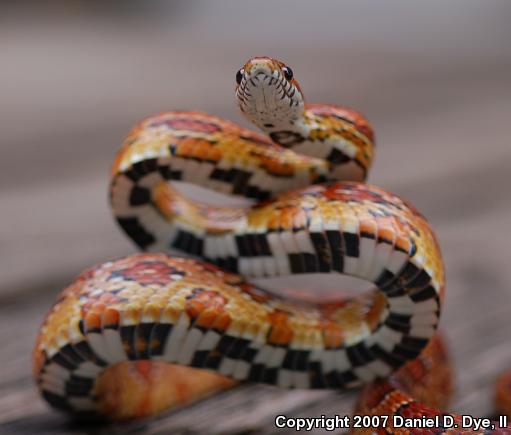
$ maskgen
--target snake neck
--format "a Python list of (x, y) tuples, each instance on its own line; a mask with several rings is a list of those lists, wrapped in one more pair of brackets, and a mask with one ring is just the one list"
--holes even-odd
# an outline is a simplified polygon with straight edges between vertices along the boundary
[(373, 154), (373, 141), (362, 130), (355, 120), (348, 117), (344, 110), (333, 106), (321, 105), (312, 105), (310, 109), (305, 108), (300, 115), (280, 122), (268, 123), (263, 126), (259, 125), (268, 136), (276, 143), (299, 154), (314, 158), (325, 160), (329, 168), (328, 180), (341, 181), (364, 181), (371, 163)]
[(292, 148), (294, 152), (323, 161), (328, 167), (328, 176), (319, 177), (315, 182), (325, 178), (335, 180), (364, 181), (373, 157), (373, 134), (369, 123), (358, 113), (350, 109), (324, 104), (306, 104), (304, 96), (298, 83), (295, 79), (291, 69), (281, 62), (268, 57), (253, 57), (236, 74), (236, 93), (238, 105), (242, 113), (248, 120), (261, 129), (276, 143), (286, 148)]
[[(272, 141), (286, 148), (291, 148), (300, 143), (307, 141), (311, 141), (311, 135), (313, 123), (313, 116), (308, 110), (304, 110), (302, 114), (293, 118), (284, 120), (277, 120), (273, 123), (267, 123), (261, 126), (262, 130), (272, 139)], [(311, 155), (313, 157), (317, 156)]]

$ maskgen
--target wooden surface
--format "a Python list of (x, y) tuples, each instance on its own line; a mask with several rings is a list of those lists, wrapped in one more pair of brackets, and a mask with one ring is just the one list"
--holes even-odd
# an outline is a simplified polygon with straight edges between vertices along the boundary
[(232, 92), (235, 71), (248, 56), (265, 53), (285, 59), (293, 68), (309, 100), (343, 104), (359, 108), (374, 122), (378, 140), (376, 162), (369, 181), (408, 198), (427, 216), (439, 237), (447, 272), (447, 296), (441, 324), (446, 333), (457, 374), (453, 410), (480, 416), (492, 414), (492, 384), (499, 371), (511, 365), (511, 287), (509, 258), (511, 210), (510, 178), (511, 156), (510, 135), (511, 107), (510, 2), (453, 1), (447, 10), (442, 1), (411, 5), (394, 0), (377, 7), (363, 2), (321, 3), (319, 10), (306, 2), (280, 2), (271, 16), (253, 3), (204, 1), (187, 8), (184, 1), (153, 11), (139, 10), (136, 15), (74, 10), (40, 10), (29, 15), (13, 9), (0, 15), (0, 146), (2, 152), (0, 178), (0, 433), (147, 434), (272, 433), (275, 415), (314, 416), (350, 413), (356, 393), (286, 391), (260, 386), (243, 386), (152, 421), (107, 427), (89, 427), (72, 423), (47, 407), (34, 390), (30, 370), (30, 355), (38, 326), (57, 292), (86, 266), (135, 250), (113, 223), (106, 200), (108, 167), (123, 136), (136, 120), (163, 109), (198, 108), (239, 121)]

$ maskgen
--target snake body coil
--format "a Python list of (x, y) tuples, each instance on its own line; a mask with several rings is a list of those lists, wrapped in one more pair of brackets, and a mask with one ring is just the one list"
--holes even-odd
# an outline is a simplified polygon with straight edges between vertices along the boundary
[[(195, 112), (168, 112), (143, 120), (128, 136), (113, 165), (110, 199), (117, 222), (142, 250), (164, 252), (175, 249), (210, 262), (170, 257), (164, 254), (140, 254), (103, 264), (82, 274), (61, 296), (45, 320), (34, 352), (34, 371), (42, 394), (53, 406), (79, 413), (102, 413), (118, 419), (154, 413), (173, 403), (169, 392), (178, 380), (169, 378), (168, 363), (208, 369), (231, 378), (298, 388), (348, 388), (386, 377), (422, 352), (436, 330), (443, 300), (444, 274), (440, 252), (431, 228), (413, 206), (380, 188), (363, 184), (373, 157), (373, 133), (365, 118), (351, 110), (325, 105), (307, 105), (289, 67), (271, 58), (252, 58), (237, 74), (236, 98), (244, 115), (267, 134), (258, 134), (211, 115)], [(336, 273), (354, 276), (375, 284), (375, 289), (358, 297), (308, 305), (279, 297), (245, 281), (249, 277), (266, 277), (306, 273)], [(152, 380), (151, 405), (123, 403), (123, 411), (107, 387), (130, 370), (128, 361)], [(249, 207), (212, 206), (186, 198), (168, 183), (177, 180), (258, 201)], [(196, 391), (227, 382), (198, 373), (202, 387), (194, 385)]]

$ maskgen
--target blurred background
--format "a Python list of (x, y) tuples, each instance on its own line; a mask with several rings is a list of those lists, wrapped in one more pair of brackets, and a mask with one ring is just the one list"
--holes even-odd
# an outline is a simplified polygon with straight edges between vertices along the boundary
[[(354, 106), (372, 121), (377, 137), (377, 155), (369, 181), (410, 199), (430, 221), (439, 237), (447, 269), (447, 298), (442, 320), (456, 367), (458, 389), (452, 408), (479, 416), (492, 414), (492, 383), (499, 371), (511, 366), (509, 257), (511, 210), (509, 187), (511, 156), (509, 125), (511, 121), (511, 3), (504, 0), (402, 1), (323, 1), (285, 0), (261, 2), (227, 0), (165, 1), (3, 1), (0, 5), (0, 349), (0, 433), (80, 433), (88, 430), (68, 425), (65, 418), (48, 409), (33, 389), (30, 371), (30, 354), (37, 329), (57, 292), (85, 267), (135, 250), (114, 223), (107, 202), (108, 173), (114, 154), (134, 122), (162, 110), (200, 109), (244, 124), (233, 100), (235, 71), (252, 55), (269, 55), (283, 60), (292, 67), (309, 101)], [(287, 392), (261, 387), (252, 387), (212, 399), (149, 423), (121, 428), (123, 433), (182, 433), (268, 433), (276, 413), (310, 416), (351, 412), (354, 393)]]

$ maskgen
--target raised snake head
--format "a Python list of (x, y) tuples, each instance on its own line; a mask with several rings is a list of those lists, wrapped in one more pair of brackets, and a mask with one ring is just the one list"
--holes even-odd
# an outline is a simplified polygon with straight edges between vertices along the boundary
[(293, 77), (293, 71), (282, 62), (268, 57), (253, 57), (236, 73), (236, 94), (239, 107), (246, 118), (267, 133), (289, 129), (303, 116), (305, 103), (303, 94), (298, 83)]

